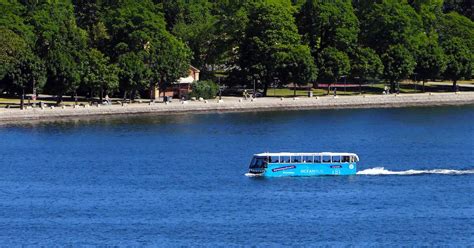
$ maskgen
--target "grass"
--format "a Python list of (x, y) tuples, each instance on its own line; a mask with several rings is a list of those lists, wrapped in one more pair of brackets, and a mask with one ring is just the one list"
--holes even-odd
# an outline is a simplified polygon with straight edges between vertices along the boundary
[[(294, 91), (293, 89), (283, 88), (278, 88), (276, 89), (268, 89), (267, 95), (270, 97), (293, 97), (294, 95)], [(356, 95), (360, 94), (359, 92), (359, 88), (355, 89), (351, 88), (347, 88), (345, 92), (342, 88), (337, 90), (337, 95)], [(328, 94), (328, 92), (326, 88), (314, 88), (310, 90), (313, 92), (313, 96), (324, 96)], [(367, 91), (364, 93), (375, 94), (381, 94), (383, 90), (383, 85), (380, 90), (375, 88), (367, 92)], [(296, 96), (307, 96), (308, 94), (308, 90), (296, 90)], [(333, 93), (332, 89), (329, 93), (331, 96)], [(363, 91), (364, 89), (366, 87), (363, 87)]]
[[(13, 106), (17, 106), (18, 108), (21, 102), (22, 101), (18, 98), (4, 97), (5, 98), (0, 97), (0, 107)], [(56, 100), (45, 100), (41, 99), (43, 100), (36, 100), (37, 105), (40, 101), (48, 105), (54, 105), (56, 104)], [(70, 105), (72, 105), (76, 103), (73, 101), (64, 101), (63, 99), (63, 104)], [(25, 105), (28, 105), (29, 101), (31, 104), (35, 102), (34, 101), (26, 99), (24, 101)], [(80, 102), (78, 101), (78, 103), (82, 103)]]
[[(400, 84), (400, 93), (404, 94), (419, 93), (423, 93), (422, 88), (422, 84), (421, 82), (415, 85), (411, 82), (404, 82)], [(441, 82), (447, 85), (440, 85), (425, 83), (425, 92), (451, 92), (452, 90), (451, 86), (453, 82)], [(367, 94), (371, 95), (382, 94), (384, 90), (386, 85), (382, 83), (373, 84), (362, 86), (362, 94)], [(269, 88), (267, 94), (268, 96), (273, 97), (294, 97), (294, 90), (287, 88), (275, 88), (277, 89)], [(356, 95), (360, 94), (359, 87), (351, 88), (347, 87), (345, 92), (342, 87), (337, 89), (337, 95)], [(313, 88), (312, 91), (314, 96), (323, 96), (328, 94), (327, 89), (325, 88)], [(298, 89), (296, 92), (296, 96), (307, 96), (309, 90)], [(460, 88), (461, 91), (470, 91), (474, 90), (473, 88), (461, 87)], [(462, 81), (458, 83), (465, 84), (474, 84), (474, 81)], [(333, 95), (332, 89), (329, 93), (329, 95)]]

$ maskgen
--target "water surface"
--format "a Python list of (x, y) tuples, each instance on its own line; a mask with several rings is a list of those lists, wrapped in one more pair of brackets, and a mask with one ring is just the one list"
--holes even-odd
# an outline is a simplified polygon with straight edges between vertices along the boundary
[[(457, 107), (304, 111), (192, 114), (167, 116), (151, 115), (45, 122), (30, 124), (0, 126), (0, 245), (96, 245), (225, 246), (258, 245), (263, 246), (286, 245), (454, 245), (465, 246), (474, 244), (474, 106)], [(249, 178), (244, 176), (252, 154), (266, 151), (344, 151), (357, 153), (360, 158), (359, 175), (343, 177), (278, 178)]]

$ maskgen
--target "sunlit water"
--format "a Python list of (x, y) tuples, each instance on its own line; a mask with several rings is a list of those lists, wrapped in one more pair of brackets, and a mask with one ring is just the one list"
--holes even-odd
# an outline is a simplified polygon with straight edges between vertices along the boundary
[[(249, 245), (264, 246), (287, 245), (309, 246), (370, 245), (444, 245), (467, 246), (474, 245), (474, 106), (454, 107), (242, 113), (159, 116), (151, 115), (0, 126), (0, 245), (70, 245), (235, 246)], [(266, 151), (333, 151), (358, 153), (360, 159), (358, 175), (334, 177), (274, 178), (245, 177), (252, 154)]]

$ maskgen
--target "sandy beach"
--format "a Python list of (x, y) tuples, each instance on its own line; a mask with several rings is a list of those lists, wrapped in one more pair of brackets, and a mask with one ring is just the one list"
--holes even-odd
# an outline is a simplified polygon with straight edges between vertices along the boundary
[(436, 93), (393, 95), (368, 95), (346, 96), (337, 96), (286, 98), (258, 98), (253, 100), (234, 97), (223, 97), (221, 102), (216, 99), (204, 101), (186, 101), (182, 102), (178, 100), (166, 104), (161, 102), (153, 103), (138, 103), (119, 105), (121, 104), (92, 106), (69, 106), (61, 107), (29, 108), (24, 110), (16, 109), (0, 109), (0, 122), (7, 122), (31, 120), (52, 119), (70, 117), (93, 116), (150, 113), (160, 113), (164, 114), (177, 113), (192, 113), (214, 111), (262, 111), (285, 110), (316, 109), (366, 108), (384, 108), (395, 107), (428, 106), (455, 105), (474, 104), (474, 92), (464, 92), (460, 93)]

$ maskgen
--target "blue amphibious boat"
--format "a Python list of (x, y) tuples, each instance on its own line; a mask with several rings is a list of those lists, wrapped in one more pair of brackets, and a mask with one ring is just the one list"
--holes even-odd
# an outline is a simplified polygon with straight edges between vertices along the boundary
[(359, 157), (353, 153), (334, 153), (330, 152), (314, 153), (293, 153), (283, 152), (281, 153), (262, 153), (254, 155), (249, 167), (249, 172), (251, 175), (255, 175), (271, 177), (292, 176), (305, 176), (328, 175), (352, 175), (356, 174), (357, 162), (359, 161)]

